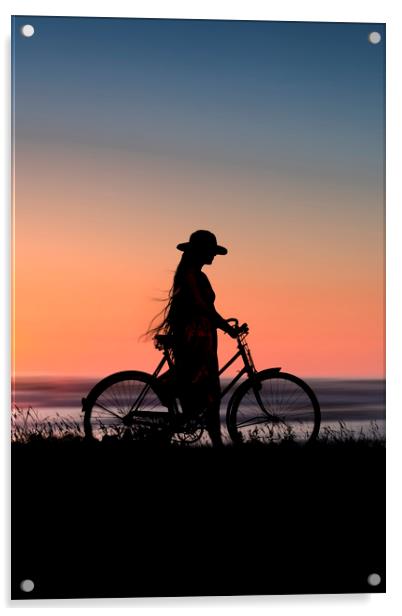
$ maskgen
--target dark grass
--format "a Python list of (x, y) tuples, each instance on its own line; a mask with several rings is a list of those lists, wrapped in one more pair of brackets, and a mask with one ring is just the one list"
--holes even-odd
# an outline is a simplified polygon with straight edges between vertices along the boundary
[[(41, 418), (38, 412), (30, 406), (26, 409), (14, 406), (11, 413), (11, 440), (13, 444), (45, 443), (53, 442), (59, 444), (63, 442), (86, 443), (83, 426), (83, 422), (57, 413), (55, 417), (49, 418)], [(323, 426), (313, 446), (317, 449), (328, 446), (342, 448), (353, 447), (385, 447), (385, 436), (381, 431), (377, 423), (373, 419), (369, 424), (369, 428), (357, 430), (350, 428), (345, 421), (339, 421), (337, 428)], [(169, 427), (149, 423), (149, 425), (135, 426), (131, 430), (117, 431), (110, 435), (106, 430), (100, 442), (104, 445), (116, 442), (121, 443), (131, 443), (133, 447), (139, 447), (144, 444), (148, 447), (187, 447), (195, 444), (172, 437), (172, 433)], [(248, 442), (235, 445), (238, 447), (261, 447), (275, 449), (280, 448), (301, 447), (291, 432), (279, 443), (272, 439), (265, 437), (256, 426)], [(196, 447), (209, 447), (208, 443), (195, 441)], [(232, 447), (233, 445), (230, 440), (225, 446)]]
[[(56, 427), (42, 424), (32, 410), (24, 428), (14, 432), (12, 447), (12, 594), (14, 598), (41, 598), (206, 595), (385, 592), (385, 441), (374, 424), (371, 436), (351, 432), (345, 424), (334, 431), (324, 431), (314, 446), (300, 447), (290, 441), (280, 445), (262, 445), (257, 439), (247, 445), (225, 447), (219, 451), (207, 446), (190, 446), (169, 442), (153, 432), (128, 439), (107, 438), (100, 442), (86, 442), (80, 425), (62, 422)], [(18, 587), (21, 580), (27, 578), (35, 580), (34, 592), (25, 596)], [(379, 572), (383, 581), (378, 587), (368, 587), (367, 576)]]

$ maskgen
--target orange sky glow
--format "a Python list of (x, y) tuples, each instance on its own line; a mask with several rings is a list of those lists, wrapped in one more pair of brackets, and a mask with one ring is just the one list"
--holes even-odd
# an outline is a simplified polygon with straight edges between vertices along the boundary
[[(249, 341), (258, 370), (275, 365), (302, 376), (384, 377), (384, 252), (382, 196), (369, 186), (359, 191), (318, 176), (314, 185), (301, 178), (265, 174), (243, 175), (241, 170), (228, 167), (219, 173), (179, 161), (151, 159), (113, 150), (101, 152), (84, 147), (77, 157), (75, 150), (48, 145), (35, 155), (28, 143), (18, 151), (15, 180), (14, 261), (14, 322), (13, 355), (15, 375), (103, 375), (123, 369), (153, 370), (160, 356), (151, 343), (137, 340), (164, 304), (154, 299), (166, 297), (180, 254), (174, 247), (197, 228), (211, 229), (230, 252), (204, 269), (216, 292), (216, 307), (224, 317), (237, 317), (250, 325)], [(234, 352), (234, 341), (222, 334), (219, 339), (221, 364)], [(364, 207), (364, 219), (358, 214)]]

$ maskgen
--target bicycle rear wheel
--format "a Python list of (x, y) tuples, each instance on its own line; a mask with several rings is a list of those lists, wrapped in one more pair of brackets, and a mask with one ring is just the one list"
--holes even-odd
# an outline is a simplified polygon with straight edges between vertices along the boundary
[(319, 403), (312, 389), (304, 381), (293, 375), (267, 369), (258, 373), (254, 379), (249, 379), (240, 386), (235, 394), (232, 405), (228, 408), (227, 425), (229, 434), (235, 443), (257, 442), (264, 443), (280, 443), (284, 441), (304, 444), (315, 440), (319, 432), (321, 416)]
[(106, 437), (125, 438), (132, 438), (138, 440), (148, 440), (152, 438), (170, 438), (171, 432), (170, 426), (172, 414), (170, 408), (163, 406), (158, 393), (158, 385), (150, 374), (138, 371), (125, 371), (110, 375), (96, 384), (83, 401), (84, 423), (85, 437), (101, 440)]

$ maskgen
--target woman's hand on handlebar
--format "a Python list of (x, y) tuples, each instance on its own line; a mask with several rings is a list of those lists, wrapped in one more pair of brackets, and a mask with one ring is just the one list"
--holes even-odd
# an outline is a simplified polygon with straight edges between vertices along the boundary
[(236, 325), (231, 327), (227, 332), (233, 339), (237, 338), (240, 334), (244, 333), (248, 333), (248, 326), (245, 322), (240, 326), (238, 326), (238, 320), (236, 324)]
[(227, 333), (234, 339), (236, 339), (239, 333), (239, 328), (235, 326), (236, 327), (231, 327), (231, 328)]

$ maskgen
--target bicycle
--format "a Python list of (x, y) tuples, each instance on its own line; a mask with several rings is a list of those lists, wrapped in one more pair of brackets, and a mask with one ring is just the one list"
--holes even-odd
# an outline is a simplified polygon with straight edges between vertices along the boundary
[[(234, 390), (227, 405), (226, 424), (229, 436), (235, 444), (256, 441), (276, 443), (286, 441), (309, 443), (315, 440), (319, 432), (321, 419), (320, 406), (316, 396), (310, 386), (297, 376), (281, 371), (280, 366), (260, 371), (256, 370), (246, 338), (250, 331), (247, 324), (240, 326), (237, 319), (229, 318), (227, 323), (233, 323), (237, 330), (237, 351), (219, 371), (220, 376), (240, 357), (243, 361), (243, 367), (221, 391), (221, 401), (243, 376), (248, 376)], [(203, 414), (188, 416), (182, 410), (174, 389), (174, 361), (171, 336), (159, 334), (154, 337), (155, 347), (163, 353), (163, 357), (152, 374), (140, 371), (126, 371), (114, 373), (99, 381), (82, 401), (84, 417), (84, 431), (87, 438), (100, 440), (106, 436), (129, 436), (137, 430), (145, 429), (153, 423), (175, 440), (194, 442), (201, 438), (205, 425)], [(170, 388), (163, 384), (164, 375), (172, 375)], [(167, 363), (168, 371), (161, 374), (162, 369)]]

